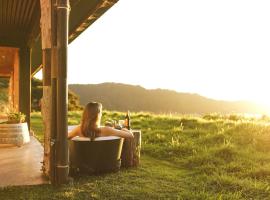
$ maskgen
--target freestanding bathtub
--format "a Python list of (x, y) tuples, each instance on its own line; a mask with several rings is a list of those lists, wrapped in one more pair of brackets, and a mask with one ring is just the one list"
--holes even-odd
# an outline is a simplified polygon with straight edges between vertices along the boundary
[(109, 136), (107, 137), (98, 137), (92, 142), (89, 138), (79, 137), (75, 137), (69, 140), (69, 149), (70, 171), (70, 175), (74, 175), (77, 173), (83, 173), (90, 174), (106, 172), (119, 171), (121, 164), (121, 154), (123, 142), (124, 139), (116, 136)]

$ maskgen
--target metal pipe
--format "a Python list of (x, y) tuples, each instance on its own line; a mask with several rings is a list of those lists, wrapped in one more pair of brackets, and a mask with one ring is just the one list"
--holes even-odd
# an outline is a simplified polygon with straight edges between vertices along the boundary
[(57, 105), (57, 135), (56, 164), (57, 184), (68, 183), (69, 164), (68, 157), (68, 151), (67, 128), (67, 107), (68, 103), (67, 96), (67, 60), (68, 38), (68, 26), (69, 8), (70, 10), (69, 4), (69, 0), (58, 0), (56, 5), (57, 13), (57, 50), (58, 48), (57, 55), (58, 60), (57, 67)]
[(51, 0), (51, 37), (52, 43), (51, 66), (51, 105), (51, 132), (50, 143), (51, 147), (50, 152), (50, 178), (53, 185), (57, 185), (56, 174), (56, 152), (57, 124), (57, 25), (56, 21), (57, 17), (57, 13), (55, 8), (54, 5), (56, 4), (56, 0)]

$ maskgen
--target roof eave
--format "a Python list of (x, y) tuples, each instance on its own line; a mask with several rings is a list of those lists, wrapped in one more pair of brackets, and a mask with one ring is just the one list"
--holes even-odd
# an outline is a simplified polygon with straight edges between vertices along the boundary
[[(71, 27), (69, 37), (69, 43), (70, 43), (74, 40), (84, 31), (92, 24), (98, 19), (108, 10), (116, 3), (119, 1), (117, 0), (100, 0), (96, 5), (94, 8), (89, 9), (89, 10), (88, 14), (84, 17), (78, 20), (77, 26)], [(75, 7), (74, 9), (76, 9)]]

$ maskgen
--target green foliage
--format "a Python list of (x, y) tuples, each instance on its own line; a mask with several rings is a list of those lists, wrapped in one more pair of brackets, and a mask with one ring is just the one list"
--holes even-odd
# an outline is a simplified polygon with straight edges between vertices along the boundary
[(0, 89), (0, 103), (7, 103), (8, 101), (8, 91), (5, 89)]
[(25, 120), (25, 116), (26, 118), (25, 114), (21, 113), (22, 112), (13, 111), (9, 111), (7, 114), (8, 121), (6, 122), (9, 123), (23, 123)]
[[(142, 141), (141, 164), (138, 169), (121, 170), (120, 173), (107, 174), (99, 176), (80, 177), (75, 180), (73, 185), (67, 185), (60, 188), (54, 188), (49, 185), (41, 186), (13, 187), (0, 190), (0, 199), (17, 199), (19, 194), (22, 199), (269, 199), (270, 195), (269, 183), (270, 179), (270, 127), (267, 117), (257, 119), (243, 116), (238, 118), (221, 115), (217, 118), (202, 118), (190, 116), (156, 115), (142, 112), (138, 113), (131, 113), (131, 123), (132, 129), (142, 129)], [(31, 125), (39, 139), (42, 138), (42, 125), (39, 113), (33, 113)], [(125, 113), (104, 111), (102, 122), (114, 119), (124, 119)], [(70, 124), (79, 124), (82, 111), (73, 111), (68, 114)]]
[(0, 112), (4, 112), (6, 107), (8, 106), (8, 94), (9, 90), (8, 92), (9, 82), (9, 78), (4, 77), (0, 77)]
[(68, 110), (71, 111), (81, 110), (83, 109), (81, 105), (80, 106), (80, 101), (78, 96), (73, 92), (69, 90), (68, 93)]
[[(238, 121), (245, 120), (243, 121), (252, 120), (256, 119), (253, 117), (248, 117), (243, 114), (228, 114), (224, 115), (223, 113), (223, 115), (219, 113), (209, 113), (211, 114), (206, 114), (202, 116), (203, 119), (210, 120), (216, 120), (214, 121), (223, 120)], [(263, 115), (261, 118), (261, 120), (266, 121), (268, 119), (266, 115)]]
[(31, 122), (30, 120), (31, 125), (30, 126), (33, 131), (34, 131), (35, 137), (37, 137), (37, 138), (43, 145), (44, 141), (44, 134), (43, 136), (44, 130), (43, 123), (41, 113), (39, 112), (32, 112), (31, 115)]
[(42, 84), (43, 86), (42, 80), (36, 78), (32, 78), (31, 83), (31, 107), (32, 111), (40, 111), (40, 100), (42, 97), (43, 93), (42, 88)]
[[(40, 111), (40, 99), (41, 99), (43, 94), (42, 87), (42, 80), (36, 79), (37, 78), (32, 78), (31, 99), (32, 106), (31, 104), (32, 111)], [(68, 91), (68, 110), (71, 111), (78, 110), (82, 110), (82, 106), (80, 105), (80, 101), (78, 95), (77, 95), (73, 92), (69, 90)]]
[(9, 77), (0, 77), (0, 88), (8, 88), (9, 86)]

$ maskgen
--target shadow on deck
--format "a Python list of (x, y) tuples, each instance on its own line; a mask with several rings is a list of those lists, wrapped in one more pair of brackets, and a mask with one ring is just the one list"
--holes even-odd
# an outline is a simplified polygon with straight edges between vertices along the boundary
[(48, 182), (43, 176), (43, 174), (41, 170), (42, 166), (43, 156), (43, 148), (41, 144), (37, 140), (37, 139), (32, 136), (31, 137), (30, 143), (24, 145), (24, 146), (20, 147), (4, 145), (0, 145), (0, 187), (12, 186), (27, 185), (32, 185), (47, 184)]

